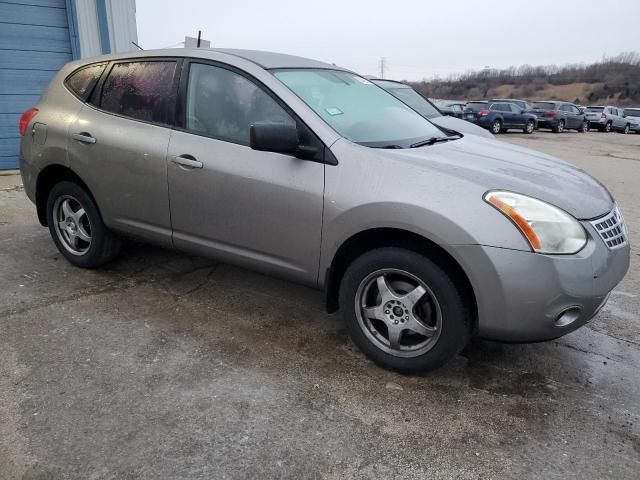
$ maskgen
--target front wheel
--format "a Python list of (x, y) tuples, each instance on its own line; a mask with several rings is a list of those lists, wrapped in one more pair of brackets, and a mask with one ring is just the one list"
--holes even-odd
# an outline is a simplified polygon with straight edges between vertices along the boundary
[(121, 243), (120, 239), (105, 226), (97, 207), (91, 197), (82, 187), (75, 183), (67, 181), (62, 181), (54, 186), (49, 193), (47, 204), (47, 220), (51, 236), (58, 249), (70, 263), (83, 268), (96, 268), (115, 258), (120, 249)]
[(583, 133), (587, 133), (589, 129), (589, 125), (587, 121), (584, 121), (580, 127), (579, 126), (578, 132)]
[(427, 257), (405, 249), (389, 247), (370, 251), (357, 258), (347, 269), (340, 285), (340, 309), (352, 339), (362, 352), (382, 367), (406, 373), (430, 371), (443, 365), (461, 351), (467, 343), (471, 332), (471, 320), (469, 310), (456, 284), (448, 274)]
[(526, 124), (524, 130), (523, 128), (524, 133), (528, 134), (532, 134), (534, 132), (535, 128), (535, 123), (533, 120), (529, 120)]

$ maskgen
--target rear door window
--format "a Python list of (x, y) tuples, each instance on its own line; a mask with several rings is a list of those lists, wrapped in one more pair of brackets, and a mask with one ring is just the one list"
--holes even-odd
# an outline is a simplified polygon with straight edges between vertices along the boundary
[(142, 62), (134, 62), (116, 63), (111, 70), (103, 85), (99, 107), (109, 112), (139, 120), (165, 124), (169, 123), (169, 115), (170, 109), (175, 103), (174, 77), (176, 70), (176, 61), (144, 61)]
[(88, 98), (97, 83), (105, 68), (106, 64), (102, 63), (103, 64), (95, 64), (77, 70), (68, 77), (67, 76), (66, 84), (69, 89), (79, 98), (84, 101)]

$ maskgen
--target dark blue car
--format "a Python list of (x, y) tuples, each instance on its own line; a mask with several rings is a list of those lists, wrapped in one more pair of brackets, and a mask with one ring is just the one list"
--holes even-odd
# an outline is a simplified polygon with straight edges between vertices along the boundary
[(537, 117), (533, 114), (527, 113), (514, 103), (500, 102), (473, 101), (467, 103), (464, 113), (464, 119), (487, 129), (496, 134), (512, 129), (519, 129), (529, 134), (533, 133), (537, 126)]

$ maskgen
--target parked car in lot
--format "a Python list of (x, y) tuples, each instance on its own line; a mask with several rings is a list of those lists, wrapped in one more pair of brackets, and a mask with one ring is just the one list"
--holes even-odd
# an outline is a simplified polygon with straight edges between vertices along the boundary
[(595, 128), (603, 132), (620, 131), (618, 132), (628, 133), (630, 129), (630, 123), (625, 117), (624, 110), (621, 108), (610, 106), (588, 106), (585, 113), (589, 129)]
[(624, 114), (629, 123), (630, 131), (637, 133), (640, 133), (640, 108), (624, 108)]
[(433, 123), (441, 127), (465, 134), (472, 134), (482, 136), (488, 138), (494, 138), (491, 134), (484, 129), (466, 121), (448, 116), (444, 116), (436, 106), (409, 86), (403, 83), (390, 80), (380, 79), (368, 79), (382, 88), (429, 120)]
[(529, 113), (531, 111), (532, 107), (531, 103), (525, 100), (519, 99), (492, 99), (488, 101), (490, 102), (511, 103), (516, 104), (519, 108), (525, 112)]
[(395, 97), (354, 72), (314, 60), (266, 52), (218, 49), (168, 49), (106, 56), (72, 62), (61, 69), (34, 108), (27, 110), (20, 120), (20, 166), (26, 194), (35, 203), (38, 217), (62, 255), (77, 267), (96, 268), (116, 258), (123, 236), (134, 236), (167, 247), (215, 258), (325, 290), (328, 311), (339, 311), (356, 346), (380, 365), (407, 373), (439, 367), (462, 350), (472, 335), (511, 342), (549, 340), (584, 326), (599, 310), (628, 269), (630, 251), (622, 215), (612, 196), (601, 183), (575, 167), (541, 153), (476, 136), (445, 133)]
[(567, 102), (555, 101), (536, 101), (532, 106), (532, 113), (537, 116), (538, 124), (538, 128), (548, 128), (557, 133), (561, 133), (566, 130), (573, 129), (583, 133), (588, 131), (588, 123), (585, 116), (576, 105)]
[(520, 129), (527, 133), (531, 134), (535, 130), (537, 120), (535, 115), (524, 112), (514, 103), (473, 101), (466, 104), (464, 119), (489, 130), (494, 134), (506, 131), (510, 129)]
[(451, 116), (462, 119), (464, 110), (466, 104), (462, 102), (441, 101), (436, 103), (438, 107), (445, 116)]

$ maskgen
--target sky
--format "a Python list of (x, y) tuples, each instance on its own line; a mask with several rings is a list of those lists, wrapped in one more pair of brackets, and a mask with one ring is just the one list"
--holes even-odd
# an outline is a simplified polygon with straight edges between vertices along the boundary
[(360, 0), (234, 0), (136, 0), (139, 44), (146, 49), (180, 46), (186, 35), (195, 36), (202, 29), (202, 38), (212, 41), (212, 47), (241, 48), (273, 51), (302, 56), (333, 63), (365, 75), (380, 75), (381, 58), (385, 58), (385, 78), (400, 80), (422, 80), (489, 67), (498, 68), (525, 64), (540, 65), (594, 62), (625, 51), (640, 51), (640, 0), (422, 0), (394, 1)]

